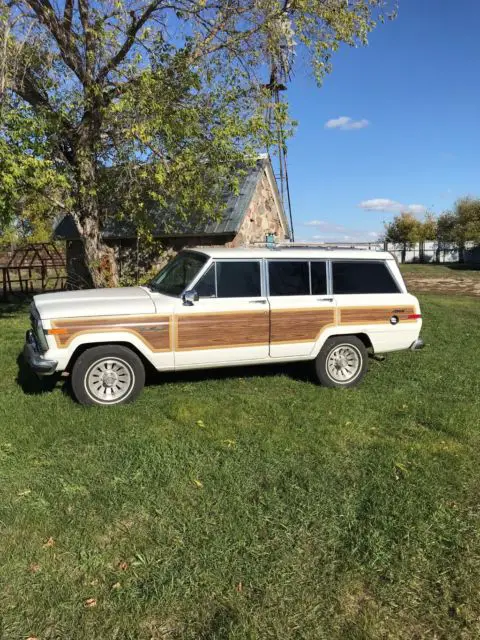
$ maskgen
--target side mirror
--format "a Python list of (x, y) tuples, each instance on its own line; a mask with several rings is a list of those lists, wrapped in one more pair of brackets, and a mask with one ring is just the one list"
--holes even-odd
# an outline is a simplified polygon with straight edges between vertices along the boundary
[(186, 306), (193, 306), (194, 302), (196, 302), (199, 300), (199, 296), (197, 292), (196, 291), (192, 289), (193, 290), (188, 290), (184, 292), (182, 296), (183, 304)]

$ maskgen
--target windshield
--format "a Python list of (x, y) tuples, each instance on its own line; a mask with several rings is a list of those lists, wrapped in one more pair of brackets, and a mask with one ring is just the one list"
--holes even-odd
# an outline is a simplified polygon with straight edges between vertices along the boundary
[(189, 252), (181, 252), (170, 262), (150, 281), (149, 286), (156, 291), (160, 293), (172, 296), (178, 296), (183, 292), (196, 276), (208, 260), (208, 256), (199, 253)]

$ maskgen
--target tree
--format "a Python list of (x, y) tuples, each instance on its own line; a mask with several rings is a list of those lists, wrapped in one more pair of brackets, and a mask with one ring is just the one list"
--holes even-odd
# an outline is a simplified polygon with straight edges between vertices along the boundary
[(419, 234), (419, 241), (423, 242), (428, 241), (432, 241), (436, 239), (438, 231), (437, 228), (437, 220), (432, 213), (426, 213), (423, 221), (420, 221)]
[(456, 242), (458, 239), (458, 231), (457, 227), (458, 221), (456, 214), (452, 212), (448, 211), (439, 215), (437, 219), (437, 239), (440, 244), (447, 244)]
[(392, 220), (393, 221), (385, 225), (385, 239), (389, 242), (402, 245), (402, 262), (404, 262), (407, 248), (421, 239), (421, 223), (414, 215), (408, 212), (403, 212)]
[(466, 197), (459, 200), (455, 203), (455, 233), (458, 241), (463, 247), (466, 242), (471, 241), (476, 243), (480, 243), (480, 199)]
[[(148, 224), (143, 207), (146, 194), (165, 206), (175, 202), (175, 217), (186, 219), (194, 212), (199, 218), (215, 216), (225, 188), (235, 188), (239, 166), (252, 159), (256, 150), (272, 140), (263, 116), (269, 95), (264, 78), (265, 67), (288, 71), (297, 40), (309, 54), (318, 83), (331, 68), (331, 55), (342, 44), (364, 43), (378, 20), (384, 18), (390, 0), (322, 0), (139, 0), (0, 0), (0, 92), (2, 109), (0, 163), (6, 177), (1, 182), (0, 212), (10, 216), (9, 202), (18, 191), (38, 193), (64, 211), (71, 212), (84, 242), (86, 260), (94, 286), (116, 283), (114, 255), (101, 240), (101, 223), (107, 211), (112, 189), (121, 194), (122, 207), (115, 214), (133, 216), (138, 222)], [(289, 129), (286, 106), (276, 105), (276, 119)], [(15, 169), (14, 158), (26, 156)], [(273, 73), (269, 85), (277, 81)]]

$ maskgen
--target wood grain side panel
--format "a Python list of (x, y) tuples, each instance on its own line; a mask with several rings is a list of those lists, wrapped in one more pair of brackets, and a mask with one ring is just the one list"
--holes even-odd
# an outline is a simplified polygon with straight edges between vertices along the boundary
[(372, 307), (340, 308), (340, 325), (347, 325), (387, 323), (390, 324), (390, 320), (392, 316), (397, 316), (400, 322), (416, 322), (416, 320), (409, 320), (408, 317), (411, 314), (415, 314), (415, 309), (412, 307), (400, 307), (396, 308), (391, 306), (389, 307)]
[(229, 313), (187, 314), (177, 316), (176, 339), (176, 345), (175, 349), (181, 351), (249, 346), (268, 345), (269, 341), (269, 311), (258, 311), (256, 312), (235, 312)]
[(327, 327), (335, 324), (335, 308), (327, 309), (284, 309), (272, 310), (271, 315), (271, 343), (277, 343), (313, 342), (316, 341), (321, 332)]
[(155, 352), (172, 351), (171, 320), (169, 316), (155, 316), (117, 316), (97, 318), (80, 318), (60, 320), (52, 322), (52, 329), (62, 329), (66, 332), (55, 335), (57, 346), (63, 348), (67, 347), (76, 336), (85, 334), (100, 333), (125, 332), (133, 334), (145, 343), (148, 348)]

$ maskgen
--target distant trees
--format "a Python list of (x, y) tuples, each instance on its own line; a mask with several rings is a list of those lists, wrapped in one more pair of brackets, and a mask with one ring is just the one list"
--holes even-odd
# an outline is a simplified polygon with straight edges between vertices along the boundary
[(402, 262), (404, 262), (407, 249), (418, 242), (422, 243), (427, 240), (434, 240), (437, 232), (437, 222), (435, 218), (432, 214), (427, 214), (422, 222), (410, 212), (404, 212), (397, 216), (389, 223), (385, 225), (385, 240), (402, 246)]
[(456, 202), (453, 210), (444, 212), (437, 217), (430, 213), (426, 214), (422, 221), (409, 212), (404, 212), (395, 217), (391, 222), (385, 224), (385, 240), (402, 246), (402, 262), (405, 258), (406, 250), (416, 243), (420, 243), (420, 255), (423, 250), (423, 242), (428, 241), (437, 241), (440, 245), (455, 244), (462, 253), (467, 242), (472, 242), (480, 244), (480, 199), (469, 197), (463, 197)]

